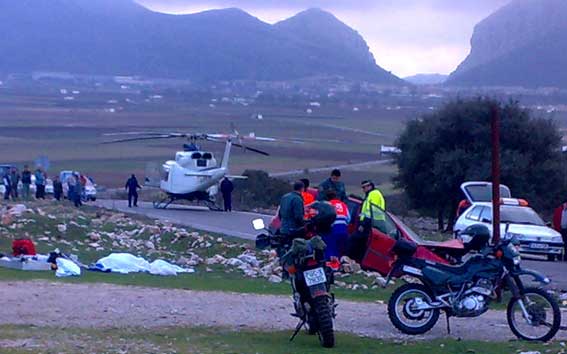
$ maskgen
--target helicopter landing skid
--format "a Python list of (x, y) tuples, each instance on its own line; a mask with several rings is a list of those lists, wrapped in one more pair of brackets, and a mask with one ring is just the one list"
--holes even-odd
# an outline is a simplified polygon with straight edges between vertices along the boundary
[(170, 197), (166, 198), (165, 198), (159, 201), (155, 201), (152, 203), (154, 208), (157, 209), (165, 209), (176, 199), (172, 198), (168, 198)]
[[(186, 200), (191, 202), (195, 202), (195, 200), (187, 198), (177, 198), (169, 196), (159, 201), (154, 201), (152, 204), (155, 209), (167, 209), (167, 207), (177, 200)], [(195, 205), (202, 206), (201, 202), (212, 211), (224, 211), (219, 207), (218, 207), (214, 201), (209, 199), (204, 200), (197, 200)]]

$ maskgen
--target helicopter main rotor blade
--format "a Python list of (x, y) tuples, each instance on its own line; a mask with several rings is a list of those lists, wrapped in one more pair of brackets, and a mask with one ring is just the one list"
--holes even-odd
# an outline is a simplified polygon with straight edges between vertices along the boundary
[(250, 151), (266, 156), (270, 156), (270, 154), (264, 151), (257, 149), (245, 146), (237, 143), (233, 143), (234, 146), (243, 148), (244, 149)]
[(131, 138), (119, 139), (101, 143), (104, 144), (110, 144), (126, 142), (141, 141), (152, 140), (173, 139), (188, 136), (185, 134), (166, 134), (168, 135), (164, 135), (158, 136), (159, 135), (153, 136), (139, 137)]

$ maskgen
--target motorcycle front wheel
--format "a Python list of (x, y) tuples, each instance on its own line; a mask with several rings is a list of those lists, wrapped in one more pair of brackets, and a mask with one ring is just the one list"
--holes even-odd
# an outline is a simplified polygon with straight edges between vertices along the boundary
[(557, 301), (548, 293), (545, 290), (537, 288), (526, 288), (522, 296), (516, 298), (512, 298), (508, 304), (507, 311), (507, 317), (508, 323), (512, 331), (518, 338), (529, 341), (540, 341), (545, 342), (550, 340), (555, 336), (559, 329), (561, 324), (561, 313)]
[(332, 310), (332, 306), (329, 297), (325, 296), (321, 296), (313, 299), (313, 311), (316, 316), (316, 320), (317, 332), (321, 345), (326, 348), (330, 348), (334, 347), (335, 343), (334, 328)]
[(406, 334), (413, 335), (418, 335), (428, 332), (435, 325), (438, 320), (440, 313), (439, 309), (433, 309), (423, 310), (416, 308), (420, 303), (432, 303), (432, 295), (428, 288), (421, 284), (408, 283), (398, 288), (392, 295), (388, 303), (388, 314), (392, 323), (397, 329)]

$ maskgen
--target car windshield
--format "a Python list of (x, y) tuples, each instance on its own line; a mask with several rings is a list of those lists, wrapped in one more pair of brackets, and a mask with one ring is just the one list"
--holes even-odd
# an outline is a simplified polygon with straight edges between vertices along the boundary
[(422, 238), (418, 235), (409, 227), (405, 224), (398, 218), (390, 214), (388, 214), (395, 222), (400, 228), (404, 230), (413, 241), (417, 244), (423, 244), (424, 242)]
[(525, 224), (530, 225), (545, 226), (544, 222), (534, 210), (528, 207), (510, 206), (501, 206), (501, 223)]

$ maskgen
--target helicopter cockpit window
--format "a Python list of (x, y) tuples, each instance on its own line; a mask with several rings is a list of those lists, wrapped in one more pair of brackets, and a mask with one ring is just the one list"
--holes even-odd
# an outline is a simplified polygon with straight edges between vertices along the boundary
[(210, 153), (204, 153), (202, 157), (203, 159), (207, 160), (211, 160), (212, 158), (212, 154)]
[(194, 152), (191, 156), (191, 158), (197, 160), (202, 158), (202, 154), (197, 152), (195, 154)]

